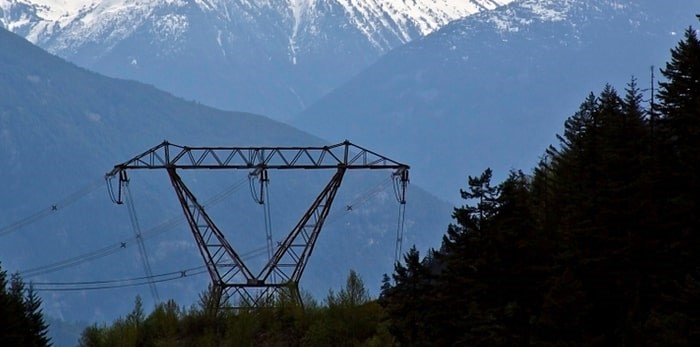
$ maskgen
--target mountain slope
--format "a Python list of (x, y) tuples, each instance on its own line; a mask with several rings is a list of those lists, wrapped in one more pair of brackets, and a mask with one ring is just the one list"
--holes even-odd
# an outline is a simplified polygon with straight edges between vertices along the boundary
[(364, 143), (386, 148), (388, 153), (407, 158), (414, 163), (413, 179), (445, 199), (458, 199), (456, 188), (464, 186), (467, 175), (476, 175), (489, 166), (503, 177), (509, 169), (532, 167), (559, 130), (565, 118), (574, 112), (589, 92), (599, 90), (608, 82), (622, 89), (634, 74), (643, 88), (649, 85), (649, 66), (654, 65), (658, 67), (668, 59), (668, 52), (685, 28), (694, 22), (694, 13), (700, 12), (697, 1), (675, 0), (671, 2), (645, 1), (520, 0), (491, 11), (486, 11), (452, 23), (434, 33), (391, 52), (353, 79), (298, 115), (293, 124), (322, 136), (358, 138)]
[(27, 38), (36, 44), (77, 64), (111, 76), (135, 79), (149, 83), (184, 97), (222, 108), (255, 112), (281, 118), (295, 113), (351, 77), (390, 49), (435, 30), (452, 20), (505, 3), (511, 0), (473, 0), (469, 1), (429, 0), (402, 1), (392, 0), (295, 0), (273, 1), (219, 0), (117, 0), (105, 1), (87, 0), (73, 1), (49, 0), (0, 0), (0, 20), (3, 26)]
[[(0, 188), (0, 260), (9, 272), (19, 271), (38, 288), (51, 289), (41, 292), (46, 313), (61, 318), (95, 322), (126, 314), (139, 293), (148, 307), (154, 301), (146, 286), (62, 292), (60, 282), (108, 281), (106, 286), (132, 284), (113, 280), (144, 277), (144, 271), (130, 217), (139, 225), (154, 274), (177, 273), (175, 280), (157, 285), (162, 301), (173, 297), (182, 304), (192, 304), (209, 281), (206, 275), (193, 276), (203, 264), (164, 172), (131, 172), (129, 184), (136, 215), (129, 214), (127, 207), (115, 205), (109, 200), (102, 176), (114, 166), (167, 139), (178, 144), (214, 146), (268, 146), (317, 145), (326, 142), (281, 123), (257, 115), (221, 111), (185, 101), (140, 83), (107, 78), (77, 67), (47, 53), (16, 36), (0, 28), (0, 156), (0, 178), (4, 184)], [(396, 225), (396, 208), (388, 172), (347, 176), (302, 279), (302, 287), (319, 296), (342, 283), (351, 267), (362, 274), (370, 288), (378, 288), (382, 273), (392, 270)], [(234, 246), (255, 268), (265, 260), (263, 213), (248, 192), (248, 172), (183, 172), (183, 179), (198, 196)], [(270, 198), (274, 240), (284, 237), (332, 173), (270, 172)], [(450, 207), (416, 187), (410, 187), (405, 242), (423, 248), (435, 245), (449, 218)], [(197, 270), (178, 272), (193, 267)]]

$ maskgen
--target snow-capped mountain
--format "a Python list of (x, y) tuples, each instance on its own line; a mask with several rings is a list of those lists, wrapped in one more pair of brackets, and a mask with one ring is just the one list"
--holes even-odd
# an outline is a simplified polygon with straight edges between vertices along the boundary
[(454, 21), (434, 33), (393, 50), (347, 83), (332, 92), (297, 116), (293, 124), (310, 132), (338, 138), (354, 138), (385, 149), (393, 155), (409, 158), (415, 169), (411, 180), (444, 198), (459, 199), (459, 188), (464, 188), (467, 175), (477, 175), (490, 166), (497, 177), (507, 175), (508, 170), (533, 167), (547, 146), (555, 141), (565, 119), (575, 112), (589, 92), (599, 92), (608, 82), (621, 91), (632, 76), (636, 76), (640, 87), (648, 90), (650, 83), (650, 66), (656, 66), (656, 79), (661, 75), (657, 71), (670, 58), (669, 49), (674, 46), (689, 25), (699, 26), (694, 14), (700, 13), (700, 3), (696, 0), (517, 0), (507, 5)]
[(357, 73), (390, 49), (437, 30), (450, 21), (505, 4), (510, 0), (263, 0), (0, 0), (0, 24), (51, 52), (88, 68), (114, 76), (136, 79), (151, 83), (182, 96), (225, 108), (259, 112), (275, 116), (291, 115)]

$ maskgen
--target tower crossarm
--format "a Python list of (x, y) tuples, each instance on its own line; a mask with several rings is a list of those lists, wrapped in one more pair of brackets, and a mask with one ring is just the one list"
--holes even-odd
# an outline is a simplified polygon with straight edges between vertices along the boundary
[(335, 169), (339, 166), (343, 166), (347, 169), (384, 169), (407, 170), (408, 166), (347, 141), (332, 145), (311, 147), (197, 147), (176, 145), (166, 141), (125, 162), (116, 165), (106, 176), (111, 177), (121, 175), (123, 171), (131, 169), (164, 169), (168, 168), (185, 169), (254, 169), (260, 167), (268, 169)]

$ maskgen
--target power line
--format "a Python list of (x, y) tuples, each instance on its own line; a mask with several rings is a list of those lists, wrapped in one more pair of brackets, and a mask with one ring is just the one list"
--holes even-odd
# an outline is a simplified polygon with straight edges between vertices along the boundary
[(70, 267), (76, 266), (86, 262), (104, 257), (115, 253), (126, 247), (126, 242), (123, 242), (101, 248), (97, 250), (50, 264), (40, 266), (20, 271), (21, 276), (24, 278), (34, 277), (39, 275), (58, 271)]
[[(139, 252), (143, 267), (147, 277), (153, 278), (153, 275), (148, 255), (141, 233), (140, 224), (136, 213), (131, 191), (127, 181), (126, 186), (126, 202), (131, 224), (138, 244)], [(160, 298), (156, 287), (154, 283), (150, 281), (150, 289), (154, 302), (160, 302)]]
[[(191, 275), (199, 275), (207, 271), (194, 271), (205, 267), (201, 266), (174, 272), (154, 275), (148, 272), (146, 276), (128, 279), (74, 282), (46, 282), (32, 283), (38, 286), (36, 291), (77, 291), (111, 289), (149, 285), (176, 280)], [(185, 220), (184, 217), (174, 217), (144, 232), (139, 232), (133, 237), (93, 251), (57, 262), (21, 271), (21, 275), (26, 278), (57, 271), (114, 254), (126, 248), (129, 242), (135, 240), (141, 240), (148, 235), (152, 235), (166, 231)], [(348, 203), (348, 207), (339, 217), (336, 213), (333, 219), (337, 219), (350, 213), (352, 207), (363, 203), (383, 189), (385, 184), (393, 179), (389, 177), (384, 181), (358, 195)], [(93, 191), (100, 185), (93, 184), (79, 190), (52, 206), (51, 211), (55, 211), (57, 206), (67, 206)], [(229, 195), (240, 189), (247, 179), (244, 177), (233, 185), (204, 202), (203, 206), (216, 204), (223, 200)], [(33, 215), (0, 229), (0, 236), (6, 233), (12, 232), (11, 228), (20, 228), (28, 223), (20, 225), (21, 221), (37, 218)], [(265, 253), (269, 247), (265, 246), (254, 249), (243, 255), (246, 259), (259, 256)], [(43, 214), (47, 212), (43, 210), (36, 214)], [(330, 224), (336, 221), (329, 220)], [(402, 224), (399, 229), (404, 229)]]
[[(41, 275), (55, 272), (114, 254), (126, 249), (131, 242), (137, 239), (136, 237), (131, 237), (101, 248), (72, 257), (55, 262), (19, 271), (23, 278), (29, 278)], [(341, 218), (346, 216), (352, 211), (352, 207), (363, 204), (370, 198), (382, 190), (387, 183), (391, 181), (391, 176), (373, 187), (366, 190), (347, 203), (351, 208), (347, 209), (341, 214), (335, 213), (328, 218), (327, 225), (333, 224)], [(170, 230), (185, 221), (185, 217), (173, 217), (141, 233), (142, 238), (146, 238)], [(239, 190), (249, 179), (245, 177), (204, 202), (202, 206), (213, 206), (224, 200), (225, 198)], [(87, 195), (86, 191), (89, 186), (93, 192), (93, 184), (77, 191), (69, 196), (70, 198), (62, 199), (62, 206), (67, 206), (67, 201), (75, 200), (77, 196)], [(18, 224), (17, 222), (2, 228), (3, 232)], [(97, 180), (97, 186), (101, 185), (102, 180)], [(22, 219), (27, 220), (33, 216)]]
[(387, 184), (392, 182), (392, 177), (388, 177), (380, 182), (376, 186), (369, 188), (363, 192), (358, 195), (356, 195), (354, 199), (346, 202), (346, 206), (344, 210), (340, 213), (336, 211), (327, 218), (326, 225), (331, 225), (335, 223), (342, 218), (348, 215), (352, 212), (354, 208), (367, 202), (369, 199), (385, 189)]
[(0, 236), (4, 236), (17, 231), (26, 226), (34, 223), (54, 213), (59, 210), (71, 205), (80, 199), (96, 190), (102, 183), (102, 179), (99, 179), (73, 192), (62, 199), (55, 202), (46, 207), (41, 209), (36, 212), (14, 222), (0, 228)]
[(405, 210), (406, 204), (399, 204), (399, 208), (397, 224), (396, 242), (395, 249), (395, 255), (394, 262), (399, 264), (402, 253), (402, 245), (404, 233), (405, 219)]
[(32, 282), (33, 285), (48, 286), (66, 286), (89, 285), (97, 285), (118, 283), (125, 282), (129, 282), (142, 281), (152, 279), (156, 279), (160, 277), (170, 276), (175, 275), (179, 275), (179, 277), (186, 277), (188, 272), (204, 269), (206, 266), (200, 266), (196, 267), (193, 267), (182, 270), (174, 271), (150, 276), (146, 276), (131, 278), (123, 279), (101, 280), (90, 281), (68, 282)]
[(37, 291), (54, 292), (79, 291), (94, 290), (115, 289), (120, 288), (133, 287), (156, 283), (161, 283), (181, 279), (190, 276), (194, 276), (208, 272), (205, 270), (200, 271), (194, 272), (185, 276), (180, 275), (176, 277), (170, 278), (161, 279), (157, 280), (149, 279), (145, 281), (130, 283), (109, 285), (93, 286), (74, 287), (68, 288), (49, 288), (51, 287), (43, 288), (40, 286), (38, 286), (33, 289)]
[[(205, 273), (207, 272), (204, 265), (155, 275), (123, 279), (68, 282), (31, 282), (36, 291), (55, 292), (75, 291), (98, 290), (111, 289), (140, 286), (171, 281)], [(246, 253), (241, 257), (248, 259), (259, 256), (265, 253), (267, 248), (266, 246), (261, 246)]]
[[(58, 271), (67, 268), (79, 265), (86, 262), (108, 256), (118, 252), (126, 248), (129, 243), (137, 239), (137, 237), (133, 237), (115, 243), (96, 250), (56, 262), (32, 268), (19, 271), (23, 278), (27, 278)], [(185, 218), (181, 216), (177, 217), (173, 217), (141, 233), (141, 237), (144, 238), (167, 231), (184, 222)], [(205, 205), (214, 205), (222, 201), (228, 196), (240, 189), (248, 179), (244, 177), (226, 189), (205, 201)]]

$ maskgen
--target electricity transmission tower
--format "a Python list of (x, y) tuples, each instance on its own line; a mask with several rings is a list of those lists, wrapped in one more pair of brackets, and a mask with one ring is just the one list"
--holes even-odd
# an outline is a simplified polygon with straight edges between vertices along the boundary
[[(192, 147), (175, 145), (166, 141), (123, 163), (117, 165), (105, 175), (107, 179), (118, 178), (118, 185), (116, 193), (109, 184), (110, 194), (116, 203), (122, 204), (123, 186), (128, 182), (127, 171), (143, 169), (166, 170), (211, 278), (213, 293), (212, 301), (217, 309), (228, 305), (235, 308), (257, 307), (263, 304), (266, 299), (283, 297), (301, 304), (298, 284), (346, 171), (365, 169), (390, 169), (394, 180), (401, 213), (405, 200), (409, 166), (395, 161), (346, 141), (335, 145), (316, 147)], [(178, 170), (216, 170), (249, 170), (249, 175), (258, 177), (262, 186), (267, 180), (267, 170), (287, 170), (294, 169), (317, 170), (336, 170), (334, 174), (303, 215), (270, 257), (267, 263), (258, 274), (253, 273), (179, 176)], [(397, 236), (397, 248), (401, 239), (401, 232)]]

